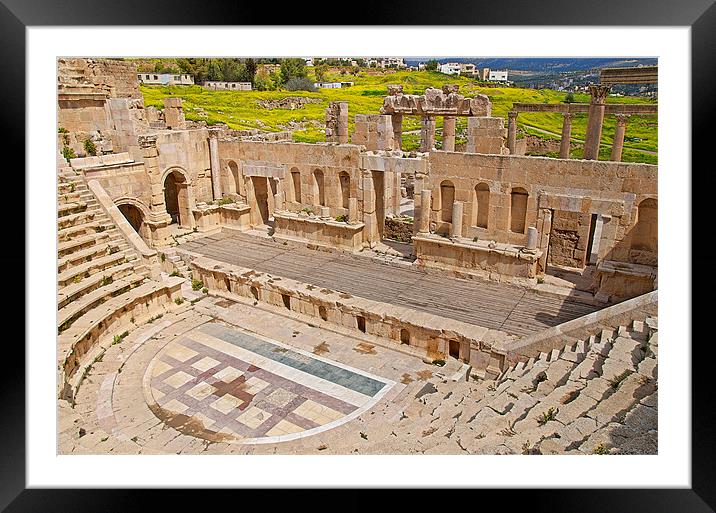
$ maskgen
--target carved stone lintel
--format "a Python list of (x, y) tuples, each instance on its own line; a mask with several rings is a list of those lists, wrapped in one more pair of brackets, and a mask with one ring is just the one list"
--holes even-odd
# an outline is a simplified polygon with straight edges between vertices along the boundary
[(157, 139), (157, 135), (139, 135), (138, 138), (138, 143), (141, 149), (156, 147)]

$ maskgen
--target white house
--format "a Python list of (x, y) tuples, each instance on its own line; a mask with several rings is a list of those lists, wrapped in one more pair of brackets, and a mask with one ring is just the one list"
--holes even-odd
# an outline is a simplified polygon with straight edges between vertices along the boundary
[(251, 82), (237, 82), (215, 81), (206, 81), (201, 84), (204, 88), (212, 90), (229, 90), (250, 91), (252, 90), (252, 86)]
[(506, 70), (502, 71), (496, 70), (490, 70), (489, 73), (488, 80), (490, 81), (494, 81), (507, 82), (508, 80), (508, 71)]
[(139, 82), (143, 84), (156, 85), (194, 85), (194, 80), (192, 75), (188, 74), (155, 73), (148, 73), (145, 72), (137, 74)]
[(438, 70), (442, 73), (452, 75), (460, 75), (461, 67), (460, 63), (447, 63), (443, 64), (440, 64)]

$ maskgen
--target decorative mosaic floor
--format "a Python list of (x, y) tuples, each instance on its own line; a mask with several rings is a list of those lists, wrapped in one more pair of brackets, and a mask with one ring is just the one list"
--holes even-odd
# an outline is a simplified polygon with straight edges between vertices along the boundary
[(168, 345), (151, 361), (144, 378), (145, 398), (155, 414), (168, 425), (186, 434), (212, 441), (243, 443), (268, 443), (290, 440), (324, 431), (353, 419), (374, 405), (395, 383), (390, 381), (289, 346), (262, 338), (223, 324), (211, 322), (194, 329)]

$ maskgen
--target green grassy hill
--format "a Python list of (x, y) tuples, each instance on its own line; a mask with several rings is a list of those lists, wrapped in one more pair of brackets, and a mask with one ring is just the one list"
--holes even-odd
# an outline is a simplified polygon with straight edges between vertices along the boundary
[[(322, 89), (316, 92), (294, 91), (209, 91), (197, 86), (141, 86), (146, 106), (163, 107), (162, 99), (170, 95), (183, 97), (186, 119), (196, 121), (205, 120), (208, 124), (223, 123), (234, 129), (247, 129), (256, 128), (268, 131), (294, 130), (294, 141), (313, 142), (325, 141), (324, 128), (325, 109), (331, 101), (349, 101), (349, 130), (352, 135), (355, 114), (378, 114), (388, 84), (403, 84), (405, 94), (422, 94), (427, 87), (440, 87), (445, 84), (459, 83), (461, 95), (472, 96), (479, 93), (486, 94), (493, 103), (493, 115), (505, 118), (513, 103), (561, 103), (565, 96), (564, 92), (506, 87), (502, 88), (482, 87), (476, 82), (466, 78), (450, 76), (435, 72), (401, 71), (382, 75), (349, 75), (329, 74), (324, 81), (353, 81), (355, 86), (341, 89)], [(657, 139), (657, 116), (632, 117), (627, 127), (623, 161), (656, 163)], [(519, 114), (518, 125), (520, 130), (545, 138), (560, 138), (563, 117), (558, 114)], [(295, 110), (262, 108), (256, 103), (263, 100), (280, 99), (288, 96), (300, 96), (320, 99), (321, 103), (312, 103)], [(586, 130), (586, 115), (577, 115), (573, 121), (572, 136), (575, 141), (583, 141)], [(613, 117), (606, 117), (604, 125), (602, 143), (610, 146), (613, 137), (615, 122)], [(405, 133), (403, 140), (404, 150), (417, 149), (419, 142), (419, 133)], [(608, 103), (649, 103), (653, 100), (634, 97), (608, 97)], [(405, 117), (403, 132), (420, 130), (419, 118)], [(458, 118), (457, 127), (458, 132), (457, 143), (465, 142), (467, 118)], [(585, 94), (575, 94), (576, 102), (589, 102), (589, 97)], [(441, 141), (442, 118), (437, 117), (438, 132), (437, 141)], [(608, 156), (609, 148), (603, 148), (603, 152)]]

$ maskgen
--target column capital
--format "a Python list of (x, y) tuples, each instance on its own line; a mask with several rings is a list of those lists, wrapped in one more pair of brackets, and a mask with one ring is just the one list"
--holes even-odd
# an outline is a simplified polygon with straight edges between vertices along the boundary
[(604, 104), (607, 96), (612, 86), (606, 85), (589, 85), (588, 90), (591, 96), (591, 104)]
[(519, 113), (516, 111), (508, 111), (508, 118), (513, 120), (517, 118)]
[(626, 114), (615, 114), (616, 121), (618, 126), (626, 126), (627, 121), (630, 117), (630, 115)]
[(217, 129), (209, 129), (208, 132), (209, 138), (212, 139), (218, 139), (219, 134), (219, 130)]
[(571, 112), (564, 112), (563, 115), (564, 119), (570, 121), (573, 119), (575, 114)]

